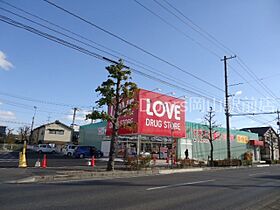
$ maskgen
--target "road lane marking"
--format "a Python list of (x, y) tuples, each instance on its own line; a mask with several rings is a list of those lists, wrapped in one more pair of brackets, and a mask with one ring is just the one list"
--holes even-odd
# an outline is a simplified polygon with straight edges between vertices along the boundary
[(207, 180), (192, 182), (185, 183), (181, 183), (169, 185), (162, 186), (149, 188), (146, 189), (147, 191), (154, 190), (169, 188), (183, 186), (192, 185), (202, 183), (211, 182), (216, 180), (214, 179), (210, 179), (212, 180)]
[(260, 172), (262, 173), (249, 174), (249, 176), (255, 176), (259, 175), (268, 174), (270, 172)]
[(18, 162), (18, 159), (0, 159), (0, 162)]

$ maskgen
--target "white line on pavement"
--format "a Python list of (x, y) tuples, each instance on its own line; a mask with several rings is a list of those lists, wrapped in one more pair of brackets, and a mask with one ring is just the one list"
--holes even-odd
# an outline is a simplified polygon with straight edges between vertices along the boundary
[(0, 159), (0, 162), (18, 162), (18, 159)]
[(211, 182), (216, 180), (214, 179), (210, 180), (207, 180), (194, 182), (182, 183), (175, 184), (162, 186), (150, 188), (145, 189), (148, 190), (146, 191), (155, 190), (168, 188), (175, 187), (184, 186), (197, 184), (202, 183)]
[(255, 176), (259, 175), (268, 174), (268, 172), (260, 172), (262, 173), (249, 174), (249, 176)]

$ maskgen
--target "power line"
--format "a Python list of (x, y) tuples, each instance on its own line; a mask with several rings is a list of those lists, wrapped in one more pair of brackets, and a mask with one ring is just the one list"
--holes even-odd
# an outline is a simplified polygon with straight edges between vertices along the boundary
[[(51, 28), (41, 24), (37, 22), (23, 16), (17, 14), (13, 12), (0, 7), (0, 9), (1, 9), (18, 17), (22, 18), (40, 26), (64, 36), (71, 39), (86, 45), (87, 46), (91, 47), (100, 51), (108, 54), (114, 57), (119, 59), (120, 58), (110, 53), (100, 49), (81, 41), (74, 38)], [(173, 78), (171, 79), (175, 82), (181, 81), (183, 85), (194, 91), (197, 91), (201, 93), (201, 94), (205, 94), (206, 90), (202, 90), (196, 87), (188, 85), (186, 82), (180, 79), (176, 78), (171, 75), (166, 75), (166, 74), (161, 72), (156, 69), (153, 71), (142, 66), (129, 61), (126, 62), (129, 63), (151, 72), (156, 75), (160, 74), (163, 77), (167, 79)], [(74, 104), (73, 106), (70, 107), (74, 107)], [(146, 66), (148, 66), (147, 64)], [(152, 68), (151, 66), (150, 68)], [(1, 95), (1, 91), (0, 93)]]
[[(11, 12), (13, 14), (28, 20), (39, 25), (49, 29), (53, 31), (55, 30), (53, 30), (48, 27), (43, 26), (42, 24), (38, 24), (37, 22), (31, 21), (31, 20), (16, 14)], [(168, 79), (170, 79), (164, 75), (161, 75), (164, 77)], [(172, 81), (177, 82), (178, 79), (174, 79), (176, 80), (174, 80)], [(193, 88), (189, 86), (188, 88), (190, 89), (194, 89)], [(154, 72), (152, 73), (158, 74), (158, 72)], [(200, 91), (200, 93), (205, 93), (201, 91)], [(61, 33), (58, 32), (60, 35)], [(70, 37), (68, 36), (67, 36), (65, 37)], [(183, 84), (184, 85), (186, 86), (187, 85)], [(58, 31), (54, 31), (56, 32)], [(63, 35), (65, 35), (64, 33)]]
[[(160, 6), (165, 10), (174, 16), (186, 25), (198, 33), (213, 44), (220, 49), (224, 49), (229, 52), (235, 54), (231, 49), (226, 46), (212, 35), (197, 24), (185, 15), (178, 9), (172, 5), (172, 4), (165, 0), (163, 0), (167, 5), (173, 9), (187, 20), (188, 22), (185, 21), (165, 6), (158, 1), (154, 0), (154, 2), (158, 4)], [(245, 63), (239, 56), (237, 62), (250, 76), (251, 76), (255, 77), (257, 82), (262, 88), (264, 90), (270, 95), (274, 98), (277, 98), (273, 92), (258, 78), (254, 72), (250, 70), (248, 66)], [(239, 75), (240, 76), (245, 80), (247, 80), (242, 76), (236, 71)], [(140, 3), (135, 0), (139, 5)], [(249, 86), (253, 87), (255, 89), (252, 85)], [(187, 23), (190, 22), (191, 24)]]
[(177, 27), (172, 24), (171, 23), (167, 21), (162, 17), (158, 14), (153, 11), (138, 1), (136, 0), (134, 0), (136, 3), (152, 14), (157, 17), (166, 24), (171, 27), (178, 32), (182, 34), (187, 38), (194, 42), (194, 43), (198, 45), (204, 49), (208, 51), (212, 54), (217, 57), (219, 57), (219, 55), (213, 51), (196, 40), (190, 36), (188, 35)]
[[(5, 22), (11, 25), (24, 29), (28, 31), (36, 34), (45, 38), (63, 45), (88, 55), (111, 63), (117, 63), (111, 59), (105, 57), (93, 52), (79, 46), (66, 41), (62, 39), (49, 34), (43, 32), (34, 28), (18, 22), (11, 19), (5, 16), (1, 15), (0, 16), (1, 21)], [(138, 74), (157, 81), (162, 83), (169, 84), (169, 86), (176, 87), (176, 85), (174, 85), (158, 78), (147, 74), (135, 69), (130, 68), (130, 69)], [(214, 100), (210, 98), (184, 88), (180, 88), (181, 90), (183, 89), (185, 93), (186, 92), (192, 93), (202, 97), (207, 98), (211, 100)]]
[[(101, 60), (105, 60), (107, 62), (113, 63), (113, 64), (117, 63), (117, 62), (105, 57), (98, 54), (90, 51), (79, 46), (71, 43), (64, 40), (48, 34), (31, 27), (13, 20), (7, 17), (0, 15), (0, 20), (16, 27), (24, 29), (28, 31), (36, 34), (52, 41), (56, 42), (65, 46), (73, 49), (93, 57), (97, 58)], [(125, 67), (130, 69), (136, 73), (145, 77), (159, 82), (175, 88), (180, 89), (185, 92), (192, 92), (187, 89), (163, 80), (140, 71), (135, 69), (132, 69), (128, 67)], [(215, 102), (222, 104), (224, 104), (220, 101), (216, 101), (215, 99)], [(209, 97), (205, 96), (201, 96), (204, 98), (209, 99)], [(213, 101), (214, 100), (210, 98), (210, 100), (212, 100)]]
[[(13, 106), (27, 110), (33, 111), (34, 110), (34, 106), (33, 105), (29, 105), (21, 103), (8, 100), (5, 99), (1, 99), (1, 101), (3, 101), (5, 105), (8, 105)], [(39, 112), (49, 113), (56, 114), (65, 115), (69, 115), (66, 113), (58, 112), (51, 110), (38, 109)]]
[[(180, 17), (180, 20), (190, 27), (195, 31), (208, 40), (213, 43), (213, 44), (216, 43), (216, 44), (222, 46), (218, 48), (224, 48), (226, 52), (227, 51), (228, 51), (227, 53), (231, 54), (235, 54), (231, 49), (226, 46), (221, 42), (217, 39), (211, 34), (197, 24), (184, 14), (184, 13), (174, 6), (169, 2), (167, 0), (163, 0), (163, 1), (178, 13), (182, 16), (189, 22), (190, 22), (191, 24), (188, 24), (185, 20), (184, 22)], [(195, 27), (193, 27), (190, 25), (193, 24), (191, 25), (195, 26)], [(196, 26), (198, 29), (195, 29)], [(214, 40), (212, 41), (209, 40)], [(201, 31), (203, 32), (200, 32)], [(207, 37), (209, 38), (206, 38)]]
[[(58, 106), (69, 107), (71, 108), (78, 105), (74, 105), (59, 103), (53, 102), (40, 100), (38, 99), (30, 98), (16, 95), (0, 91), (0, 95), (3, 95), (15, 98), (21, 99), (26, 101), (35, 102), (43, 104), (45, 104)], [(85, 107), (87, 108), (91, 106), (78, 106), (81, 107)]]
[(234, 84), (228, 85), (230, 86), (234, 86), (243, 85), (255, 82), (260, 81), (266, 80), (270, 78), (274, 78), (280, 75), (280, 73), (275, 73), (277, 74), (271, 74), (273, 75), (263, 77), (256, 79), (250, 80), (247, 82), (241, 82)]
[[(221, 50), (224, 51), (224, 48), (221, 47), (214, 42), (207, 36), (205, 35), (190, 24), (189, 23), (185, 21), (173, 12), (168, 8), (158, 1), (157, 0), (153, 0), (153, 1), (166, 11), (174, 16), (183, 23), (189, 27), (214, 45)], [(204, 48), (217, 57), (221, 57), (219, 55), (207, 47), (204, 46), (199, 42), (194, 39), (195, 38), (189, 38), (196, 43), (200, 43), (199, 46), (203, 46), (203, 49)], [(133, 0), (135, 1), (139, 4), (140, 4), (137, 0)], [(170, 4), (168, 3), (167, 3), (168, 5)], [(172, 8), (174, 9), (173, 6)]]
[[(0, 117), (0, 122), (8, 123), (15, 124), (28, 125), (32, 124), (28, 122), (23, 122), (11, 120), (1, 119)], [(38, 123), (37, 125), (39, 125)]]
[(54, 23), (39, 16), (29, 12), (10, 3), (6, 2), (2, 0), (0, 0), (0, 2), (1, 2), (17, 10), (29, 15), (42, 21), (58, 28), (73, 35), (98, 46), (110, 51), (119, 55), (125, 58), (127, 58), (131, 60), (144, 66), (146, 66), (150, 68), (154, 68), (150, 66), (128, 56), (118, 51), (112, 49), (94, 41), (93, 40), (86, 37), (82, 35), (72, 31), (66, 28)]
[[(42, 0), (69, 14), (95, 27), (112, 36), (113, 36), (118, 39), (125, 42), (126, 43), (154, 57), (170, 65), (171, 65), (179, 70), (183, 70), (179, 68), (173, 64), (172, 64), (167, 61), (160, 58), (138, 46), (118, 36), (107, 30), (102, 28), (103, 27), (98, 26), (90, 21), (87, 20), (78, 15), (74, 14), (74, 13), (69, 11), (64, 8), (61, 7), (54, 3), (47, 0)], [(200, 80), (201, 81), (201, 79), (196, 76), (192, 74), (192, 76), (195, 76), (195, 78)], [(220, 90), (223, 91), (222, 89), (216, 86), (215, 87), (215, 88)], [(208, 83), (209, 85), (209, 82), (202, 80), (202, 81)], [(210, 82), (211, 86), (213, 87), (213, 86)], [(217, 53), (216, 56), (218, 56)], [(184, 69), (183, 72), (185, 72)], [(188, 73), (189, 75), (189, 72)]]
[(254, 77), (259, 84), (259, 85), (263, 87), (263, 88), (268, 94), (274, 98), (278, 98), (277, 97), (273, 92), (273, 91), (270, 90), (269, 87), (266, 86), (257, 76), (245, 63), (239, 56), (237, 62), (240, 66), (243, 66), (243, 68), (249, 75)]
[[(231, 65), (228, 66), (240, 77), (253, 89), (258, 93), (264, 97), (268, 97), (261, 92), (263, 91), (259, 91), (258, 88), (254, 87), (245, 76), (244, 76), (240, 73)], [(263, 86), (262, 90), (266, 89), (264, 87)], [(275, 102), (274, 103), (277, 107), (277, 103)], [(243, 69), (245, 69), (244, 66)], [(247, 73), (249, 74), (248, 71)], [(258, 81), (257, 79), (256, 81)], [(276, 98), (275, 99), (276, 101)]]
[[(162, 17), (148, 8), (144, 5), (138, 1), (136, 0), (134, 0), (134, 1), (149, 12), (153, 14), (153, 15), (157, 17), (169, 26), (173, 28), (180, 33), (184, 34), (183, 35), (197, 44), (201, 47), (205, 49), (215, 56), (219, 58), (220, 57), (219, 55), (208, 48), (202, 45), (202, 44), (191, 37), (187, 35), (175, 26), (167, 21)], [(192, 27), (183, 20), (178, 16), (163, 5), (156, 0), (153, 1), (155, 2), (167, 11), (173, 15), (181, 21), (186, 24), (201, 35), (209, 41), (213, 43), (210, 39), (198, 30), (193, 27)], [(218, 40), (214, 39), (218, 43), (223, 47), (226, 48), (222, 43), (218, 42)], [(209, 34), (206, 35), (210, 36), (213, 40), (214, 37)], [(215, 42), (214, 45), (221, 49)]]
[(121, 37), (107, 30), (80, 16), (54, 3), (47, 0), (42, 0), (49, 4), (59, 9), (60, 10), (65, 12), (76, 18), (77, 18), (90, 25), (108, 34), (133, 47), (149, 55), (162, 62), (167, 64), (180, 71), (200, 81), (218, 90), (223, 91), (221, 88), (207, 81), (202, 79), (198, 76), (194, 75), (194, 74), (187, 71), (168, 61), (148, 51), (137, 45), (132, 43)]

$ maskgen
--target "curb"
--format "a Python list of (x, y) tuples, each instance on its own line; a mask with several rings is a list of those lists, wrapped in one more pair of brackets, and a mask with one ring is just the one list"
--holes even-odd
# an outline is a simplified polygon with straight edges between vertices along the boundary
[(269, 167), (271, 165), (267, 164), (263, 164), (261, 165), (256, 165), (256, 167), (261, 167), (259, 168), (265, 167)]
[(201, 168), (194, 168), (192, 169), (171, 169), (163, 170), (159, 170), (159, 174), (169, 174), (178, 173), (193, 172), (203, 171), (205, 169)]
[(61, 181), (72, 181), (86, 179), (90, 180), (95, 179), (119, 178), (133, 177), (142, 176), (153, 175), (158, 174), (158, 171), (155, 171), (149, 170), (147, 171), (129, 171), (123, 172), (125, 171), (119, 172), (121, 171), (107, 172), (95, 172), (75, 171), (71, 172), (73, 173), (67, 174), (46, 175), (44, 176), (33, 176), (13, 181), (9, 181), (5, 183), (14, 184), (18, 184), (39, 183), (45, 183)]
[[(71, 171), (60, 171), (56, 173), (58, 174), (53, 175), (49, 175), (33, 176), (17, 180), (5, 182), (11, 184), (17, 184), (40, 183), (47, 183), (65, 181), (91, 180), (96, 179), (100, 180), (101, 179), (120, 178), (139, 177), (143, 176), (160, 175), (165, 175), (177, 173), (181, 173), (194, 172), (222, 170), (233, 169), (241, 169), (246, 167), (232, 167), (228, 168), (198, 168), (176, 169), (160, 169), (156, 168), (147, 170), (133, 171), (95, 171), (79, 171), (75, 170)], [(264, 165), (257, 165), (254, 167), (270, 167), (269, 163)]]
[(4, 183), (11, 184), (23, 184), (32, 183), (36, 182), (36, 178), (34, 177), (28, 177), (26, 178), (25, 178), (17, 180), (4, 182)]

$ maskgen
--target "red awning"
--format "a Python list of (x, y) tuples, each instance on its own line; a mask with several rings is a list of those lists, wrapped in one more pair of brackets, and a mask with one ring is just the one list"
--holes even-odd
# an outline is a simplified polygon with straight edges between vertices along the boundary
[(263, 147), (264, 146), (264, 142), (263, 141), (255, 140), (250, 140), (250, 145), (254, 146), (258, 146)]

